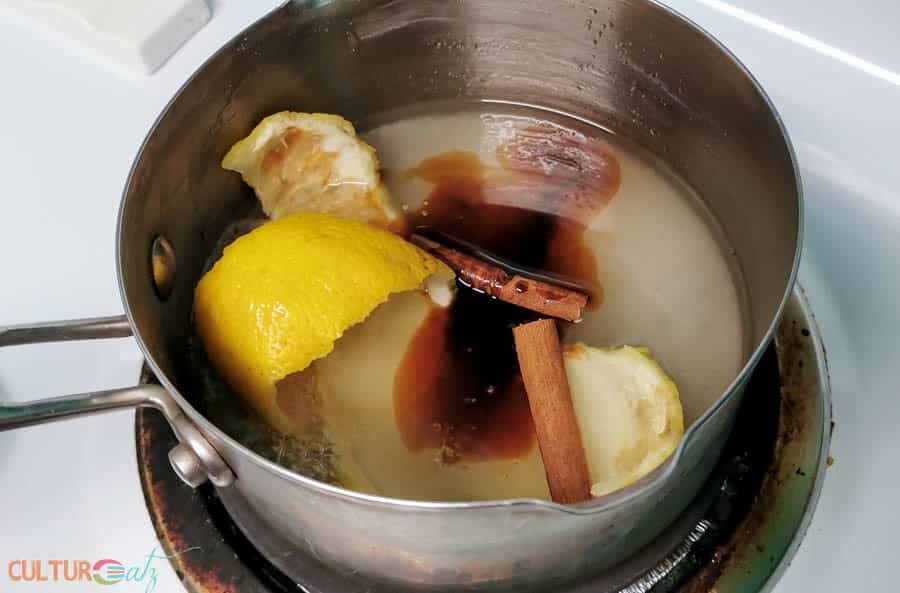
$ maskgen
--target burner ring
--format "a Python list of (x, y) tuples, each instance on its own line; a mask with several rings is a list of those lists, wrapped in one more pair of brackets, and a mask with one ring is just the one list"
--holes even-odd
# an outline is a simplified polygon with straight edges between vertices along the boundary
[[(827, 363), (814, 318), (801, 288), (796, 288), (774, 340), (751, 381), (733, 433), (715, 472), (686, 512), (653, 543), (610, 571), (570, 589), (571, 593), (636, 593), (760, 591), (779, 577), (795, 553), (811, 520), (824, 478), (832, 429)], [(143, 408), (136, 413), (136, 440), (139, 472), (148, 509), (162, 546), (187, 590), (197, 593), (256, 593), (322, 591), (330, 593), (380, 592), (378, 588), (329, 570), (313, 559), (294, 557), (291, 562), (302, 562), (310, 568), (307, 584), (293, 583), (245, 539), (210, 484), (193, 491), (182, 483), (169, 466), (168, 452), (177, 442), (163, 417)], [(155, 381), (145, 366), (140, 382)]]

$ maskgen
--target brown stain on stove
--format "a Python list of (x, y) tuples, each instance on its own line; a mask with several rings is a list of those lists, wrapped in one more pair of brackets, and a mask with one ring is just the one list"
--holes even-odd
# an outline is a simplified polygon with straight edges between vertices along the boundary
[[(179, 498), (172, 490), (187, 487), (170, 475), (158, 475), (157, 472), (171, 472), (166, 452), (177, 443), (173, 434), (163, 432), (163, 426), (151, 421), (146, 410), (138, 410), (136, 418), (138, 447), (137, 447), (142, 487), (152, 523), (157, 534), (162, 554), (166, 555), (178, 578), (189, 591), (207, 593), (237, 593), (241, 591), (240, 582), (229, 575), (229, 564), (209, 548), (209, 544), (219, 537), (207, 535), (196, 540), (188, 540), (192, 530), (189, 518), (185, 518), (182, 509), (172, 508), (168, 501)], [(198, 542), (202, 542), (204, 546), (198, 548)]]
[[(406, 174), (431, 183), (433, 188), (418, 210), (410, 214), (407, 223), (410, 230), (423, 227), (457, 237), (519, 265), (551, 272), (591, 287), (593, 307), (603, 301), (595, 255), (585, 241), (585, 229), (620, 188), (620, 167), (605, 143), (549, 125), (523, 129), (497, 149), (498, 166), (486, 166), (475, 153), (454, 150), (424, 160)], [(435, 309), (417, 331), (395, 376), (394, 397), (395, 416), (403, 441), (411, 451), (437, 449), (444, 463), (520, 457), (528, 453), (536, 442), (528, 401), (519, 370), (511, 329), (516, 325), (535, 319), (537, 315), (478, 293), (459, 281), (457, 298), (448, 309)], [(562, 299), (566, 294), (550, 289), (540, 296), (550, 301)], [(528, 291), (528, 284), (519, 280), (513, 287), (520, 292)]]
[[(159, 541), (161, 552), (167, 556), (180, 581), (189, 591), (207, 593), (249, 593), (258, 589), (245, 586), (239, 570), (232, 565), (233, 554), (212, 525), (202, 517), (186, 514), (184, 508), (173, 507), (169, 502), (182, 500), (188, 487), (173, 476), (168, 457), (168, 451), (179, 443), (166, 422), (152, 415), (157, 413), (144, 409), (138, 409), (135, 417), (137, 458), (142, 488), (150, 517)], [(139, 383), (158, 383), (145, 364)], [(191, 498), (199, 496), (197, 491), (191, 491)]]
[[(819, 395), (810, 391), (811, 386), (817, 390), (815, 354), (810, 342), (810, 332), (792, 320), (791, 324), (782, 323), (778, 332), (778, 365), (780, 388), (778, 423), (771, 461), (747, 516), (742, 519), (729, 540), (716, 549), (712, 560), (678, 589), (678, 593), (714, 593), (719, 579), (724, 573), (737, 570), (750, 574), (759, 557), (765, 557), (766, 549), (758, 543), (764, 529), (772, 520), (771, 516), (779, 511), (779, 496), (784, 482), (799, 477), (813, 479), (815, 468), (800, 467), (792, 460), (803, 454), (793, 448), (798, 444), (808, 443), (807, 431), (816, 429), (807, 424), (809, 401)], [(782, 560), (770, 554), (768, 560), (769, 564)]]

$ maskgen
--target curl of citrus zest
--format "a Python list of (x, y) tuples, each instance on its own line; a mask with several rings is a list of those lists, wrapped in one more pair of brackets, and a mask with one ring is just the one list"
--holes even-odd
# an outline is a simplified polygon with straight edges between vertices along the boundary
[(210, 359), (227, 383), (274, 427), (287, 432), (293, 423), (282, 413), (276, 402), (276, 383), (288, 375), (304, 370), (310, 363), (330, 353), (339, 337), (350, 327), (362, 321), (392, 294), (417, 289), (434, 273), (451, 274), (444, 264), (396, 235), (364, 223), (313, 212), (301, 212), (266, 223), (227, 246), (221, 258), (199, 282), (194, 295), (195, 322)]
[(564, 358), (573, 401), (594, 485), (591, 490), (594, 496), (601, 496), (630, 485), (653, 471), (675, 451), (684, 433), (683, 412), (677, 387), (646, 347), (595, 348), (579, 343), (565, 347)]
[(221, 167), (240, 173), (244, 181), (254, 189), (267, 216), (274, 219), (301, 211), (319, 211), (371, 223), (386, 228), (397, 221), (399, 214), (392, 204), (380, 174), (380, 165), (374, 149), (358, 137), (352, 123), (337, 115), (283, 111), (264, 118), (247, 137), (234, 144), (222, 160)]

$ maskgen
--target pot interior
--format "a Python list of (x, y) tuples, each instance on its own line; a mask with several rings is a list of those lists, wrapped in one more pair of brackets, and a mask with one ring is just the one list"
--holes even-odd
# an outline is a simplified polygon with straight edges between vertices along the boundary
[[(385, 168), (397, 167), (404, 154), (389, 158), (399, 123), (425, 114), (464, 118), (442, 129), (465, 130), (465, 114), (535, 117), (598, 135), (684, 184), (686, 194), (697, 197), (697, 209), (725, 263), (739, 321), (731, 343), (736, 350), (726, 377), (703, 383), (702, 395), (684, 397), (687, 422), (694, 421), (714, 403), (765, 338), (788, 289), (798, 247), (799, 191), (789, 146), (772, 108), (752, 79), (721, 47), (659, 6), (611, 0), (587, 2), (393, 0), (387, 1), (289, 3), (246, 31), (210, 59), (176, 97), (151, 132), (137, 160), (124, 198), (119, 233), (119, 252), (123, 295), (144, 348), (157, 368), (188, 402), (196, 405), (200, 399), (191, 349), (191, 310), (193, 291), (207, 259), (230, 222), (258, 214), (255, 197), (239, 176), (218, 167), (224, 153), (266, 115), (283, 110), (337, 113), (352, 121), (379, 150)], [(163, 300), (153, 288), (149, 252), (153, 240), (161, 234), (171, 242), (178, 259), (173, 293)], [(436, 151), (454, 149), (452, 137), (420, 122), (419, 139)], [(685, 344), (716, 345), (715, 325), (678, 338)], [(645, 217), (656, 224), (671, 213), (650, 208)], [(691, 249), (680, 240), (671, 250)], [(660, 275), (666, 266), (656, 261)]]

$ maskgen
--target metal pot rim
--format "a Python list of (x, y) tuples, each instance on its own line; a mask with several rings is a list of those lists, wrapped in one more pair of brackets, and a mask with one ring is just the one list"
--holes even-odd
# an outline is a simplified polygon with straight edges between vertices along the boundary
[(576, 505), (564, 505), (541, 499), (523, 498), (468, 502), (439, 502), (399, 499), (361, 493), (315, 480), (292, 471), (264, 458), (237, 441), (213, 424), (194, 408), (162, 371), (138, 331), (126, 294), (121, 253), (122, 231), (129, 190), (148, 142), (175, 102), (206, 66), (239, 40), (245, 32), (289, 7), (293, 1), (287, 0), (241, 31), (203, 62), (176, 92), (156, 119), (144, 139), (133, 162), (124, 188), (117, 218), (116, 237), (116, 261), (118, 286), (124, 309), (136, 341), (153, 372), (179, 405), (204, 432), (215, 435), (260, 467), (284, 479), (318, 491), (356, 502), (397, 507), (420, 511), (456, 510), (521, 507), (528, 507), (572, 515), (586, 515), (614, 510), (644, 495), (646, 491), (659, 489), (667, 481), (678, 465), (688, 445), (706, 422), (734, 395), (736, 389), (753, 371), (775, 333), (791, 295), (798, 273), (804, 229), (803, 215), (804, 205), (802, 185), (795, 152), (781, 117), (771, 100), (753, 74), (732, 52), (708, 32), (686, 16), (656, 0), (645, 1), (680, 21), (711, 43), (743, 73), (764, 102), (777, 125), (791, 161), (797, 193), (798, 219), (795, 251), (790, 274), (780, 304), (764, 335), (741, 370), (723, 393), (686, 431), (677, 449), (667, 461), (647, 477), (618, 491), (594, 500)]

